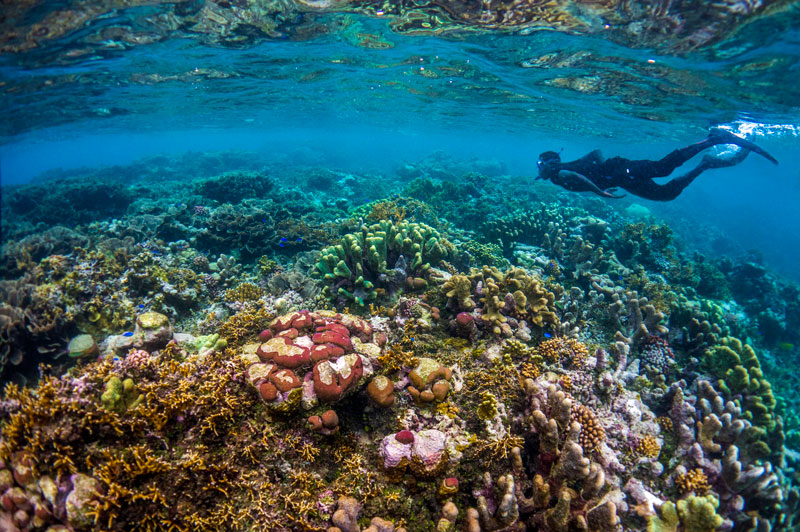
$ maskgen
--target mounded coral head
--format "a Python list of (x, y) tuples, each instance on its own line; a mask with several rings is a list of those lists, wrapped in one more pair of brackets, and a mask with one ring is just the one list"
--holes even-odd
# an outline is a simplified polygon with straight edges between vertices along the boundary
[(262, 342), (245, 345), (240, 359), (247, 365), (246, 381), (259, 392), (261, 398), (272, 407), (283, 411), (295, 408), (302, 404), (305, 409), (311, 409), (320, 401), (332, 403), (357, 390), (372, 373), (372, 364), (382, 352), (382, 348), (376, 344), (371, 323), (354, 316), (327, 311), (312, 312), (304, 310), (283, 315), (273, 319), (268, 328), (258, 335)]

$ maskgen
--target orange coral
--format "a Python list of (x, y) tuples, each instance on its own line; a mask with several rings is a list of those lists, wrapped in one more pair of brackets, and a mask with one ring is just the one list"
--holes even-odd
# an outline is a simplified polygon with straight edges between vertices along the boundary
[(596, 415), (588, 408), (576, 402), (572, 404), (571, 422), (578, 422), (581, 426), (581, 431), (579, 437), (579, 443), (585, 452), (590, 452), (595, 450), (605, 438), (605, 430), (600, 424)]
[(588, 356), (588, 349), (584, 343), (572, 338), (552, 338), (539, 345), (536, 350), (538, 354), (551, 363), (556, 363), (564, 367), (572, 366), (577, 367), (581, 367)]
[(676, 485), (682, 494), (693, 492), (699, 495), (703, 495), (711, 489), (706, 475), (701, 468), (696, 468), (678, 476), (675, 482)]
[(660, 453), (661, 447), (656, 438), (651, 435), (646, 435), (636, 444), (635, 450), (638, 455), (650, 458), (657, 458)]

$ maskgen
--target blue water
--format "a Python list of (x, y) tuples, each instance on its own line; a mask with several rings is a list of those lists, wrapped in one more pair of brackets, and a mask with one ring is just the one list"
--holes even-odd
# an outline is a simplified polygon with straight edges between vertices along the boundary
[[(261, 153), (306, 148), (328, 164), (345, 169), (370, 168), (382, 173), (441, 149), (457, 158), (472, 157), (500, 161), (514, 174), (534, 176), (536, 155), (546, 149), (563, 149), (564, 160), (600, 147), (608, 157), (659, 158), (672, 149), (702, 139), (710, 125), (726, 124), (746, 134), (757, 128), (752, 138), (782, 161), (777, 168), (754, 156), (737, 168), (707, 172), (671, 205), (645, 203), (655, 214), (690, 225), (713, 224), (744, 249), (757, 249), (774, 269), (798, 279), (799, 222), (800, 176), (796, 157), (798, 93), (795, 78), (798, 69), (797, 6), (754, 21), (733, 36), (685, 53), (683, 40), (652, 40), (649, 46), (628, 46), (615, 27), (604, 30), (589, 22), (584, 36), (554, 31), (535, 31), (526, 36), (502, 31), (445, 33), (442, 37), (395, 32), (385, 18), (350, 15), (319, 19), (326, 31), (306, 35), (290, 26), (276, 39), (243, 40), (241, 45), (222, 47), (189, 30), (162, 35), (159, 24), (148, 28), (149, 7), (94, 17), (84, 30), (68, 31), (59, 40), (8, 38), (4, 44), (25, 50), (6, 54), (0, 62), (6, 118), (0, 128), (0, 176), (4, 185), (26, 183), (48, 169), (127, 164), (149, 155), (244, 148)], [(22, 32), (50, 12), (28, 12)], [(152, 43), (137, 45), (132, 36), (152, 35), (159, 35)], [(780, 30), (765, 46), (761, 36)], [(309, 18), (295, 20), (301, 30)]]
[[(297, 163), (317, 162), (346, 171), (372, 171), (389, 179), (399, 165), (417, 161), (439, 150), (461, 160), (477, 159), (504, 163), (510, 174), (535, 177), (538, 154), (548, 149), (563, 149), (562, 160), (577, 158), (598, 147), (608, 156), (658, 159), (672, 150), (701, 139), (703, 134), (683, 135), (677, 139), (643, 138), (635, 142), (587, 135), (571, 136), (560, 130), (547, 134), (537, 129), (512, 132), (465, 127), (444, 128), (421, 124), (390, 128), (374, 124), (315, 119), (299, 116), (278, 126), (266, 118), (190, 130), (154, 128), (152, 132), (122, 128), (94, 134), (88, 124), (27, 132), (0, 148), (0, 170), (5, 185), (28, 182), (46, 170), (130, 164), (143, 157), (226, 150), (246, 150), (262, 155), (293, 153)], [(671, 203), (660, 203), (630, 196), (615, 203), (621, 211), (632, 202), (646, 205), (656, 215), (672, 223), (680, 235), (703, 252), (735, 254), (756, 249), (772, 268), (793, 279), (800, 280), (800, 208), (800, 176), (796, 134), (789, 132), (753, 136), (754, 140), (781, 162), (778, 167), (753, 155), (738, 167), (707, 171)], [(732, 249), (715, 249), (698, 227), (712, 226), (737, 246)], [(637, 137), (629, 128), (618, 131), (621, 138)], [(304, 122), (312, 122), (316, 127), (299, 127)], [(667, 124), (659, 125), (665, 134), (669, 129)]]

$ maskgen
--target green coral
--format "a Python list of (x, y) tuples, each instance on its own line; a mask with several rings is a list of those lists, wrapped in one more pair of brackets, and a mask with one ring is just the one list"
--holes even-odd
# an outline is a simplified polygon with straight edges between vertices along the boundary
[(714, 495), (710, 494), (702, 497), (694, 495), (674, 503), (669, 501), (663, 504), (660, 509), (660, 516), (652, 516), (648, 519), (647, 532), (677, 532), (679, 524), (682, 532), (713, 532), (723, 524), (723, 518), (715, 512), (719, 506), (719, 499)]
[(329, 283), (323, 293), (331, 300), (341, 299), (363, 306), (368, 302), (375, 300), (389, 288), (393, 275), (386, 275), (397, 266), (400, 256), (404, 257), (406, 266), (404, 274), (413, 278), (425, 278), (432, 264), (452, 256), (454, 249), (451, 243), (445, 239), (433, 228), (424, 224), (403, 221), (396, 223), (385, 220), (369, 226), (363, 225), (360, 232), (345, 235), (339, 244), (326, 247), (321, 251), (316, 264), (315, 275)]
[(752, 421), (754, 425), (761, 427), (768, 431), (774, 430), (777, 425), (777, 419), (774, 412), (776, 401), (770, 384), (765, 378), (756, 354), (751, 346), (734, 337), (720, 339), (720, 344), (707, 351), (706, 362), (714, 374), (719, 378), (718, 386), (727, 395), (737, 395), (741, 396), (740, 402), (747, 418)]
[(227, 347), (227, 340), (223, 338), (217, 333), (214, 334), (206, 335), (196, 337), (190, 344), (193, 349), (194, 350), (200, 353), (210, 350), (217, 352)]
[(472, 297), (472, 284), (469, 278), (464, 275), (453, 275), (442, 285), (441, 290), (446, 297), (454, 299), (458, 302), (458, 308), (465, 311), (472, 311), (475, 307), (475, 303)]
[(476, 287), (479, 282), (483, 285), (484, 296), (480, 298), (483, 313), (482, 318), (492, 324), (496, 334), (500, 333), (502, 326), (509, 319), (503, 312), (505, 305), (506, 296), (510, 294), (514, 301), (515, 317), (524, 318), (532, 324), (541, 327), (547, 324), (558, 324), (558, 319), (555, 313), (554, 294), (548, 291), (540, 279), (531, 275), (525, 270), (521, 268), (512, 268), (505, 272), (493, 267), (484, 266), (481, 270), (473, 269), (469, 276), (472, 286)]
[(130, 378), (123, 380), (116, 376), (111, 376), (106, 383), (105, 389), (101, 397), (101, 403), (106, 409), (123, 415), (127, 410), (135, 408), (142, 402), (143, 397), (136, 388), (134, 381)]
[(503, 256), (503, 249), (498, 243), (481, 243), (471, 240), (466, 240), (459, 247), (472, 257), (472, 263), (478, 265), (486, 265), (500, 267), (507, 267), (509, 264), (508, 260)]

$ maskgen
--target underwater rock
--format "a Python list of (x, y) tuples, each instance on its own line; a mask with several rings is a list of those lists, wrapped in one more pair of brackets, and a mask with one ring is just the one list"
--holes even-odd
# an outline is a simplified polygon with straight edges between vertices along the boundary
[(71, 476), (72, 489), (66, 498), (65, 502), (67, 517), (70, 525), (76, 527), (84, 527), (93, 524), (92, 512), (94, 504), (102, 493), (102, 486), (98, 480), (88, 475), (78, 473)]
[(173, 338), (173, 331), (168, 317), (158, 312), (147, 312), (137, 316), (133, 337), (133, 345), (138, 348), (153, 351), (163, 348)]

